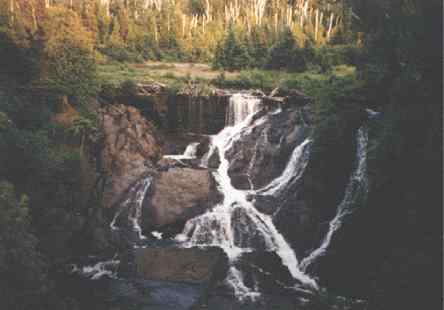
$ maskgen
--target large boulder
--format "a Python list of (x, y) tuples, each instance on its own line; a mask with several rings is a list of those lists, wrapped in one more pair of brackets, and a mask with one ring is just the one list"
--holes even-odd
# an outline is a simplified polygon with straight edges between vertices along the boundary
[(135, 251), (135, 259), (137, 270), (137, 275), (147, 280), (165, 281), (204, 284), (225, 279), (228, 263), (228, 258), (222, 249), (214, 247), (212, 248), (186, 248), (164, 247), (158, 248), (140, 248)]
[(207, 169), (199, 169), (178, 167), (174, 167), (164, 171), (160, 171), (153, 185), (144, 202), (143, 209), (142, 222), (145, 229), (158, 229), (168, 225), (183, 224), (189, 219), (203, 212), (216, 203), (217, 197), (215, 183), (211, 174)]
[(143, 175), (152, 168), (161, 156), (161, 150), (155, 130), (152, 124), (146, 120), (136, 108), (130, 106), (120, 105), (110, 105), (100, 109), (100, 128), (103, 135), (103, 145), (100, 158), (102, 172), (105, 177), (103, 200), (105, 207), (110, 207), (122, 199), (122, 195)]
[(244, 253), (236, 263), (237, 267), (243, 271), (244, 279), (245, 283), (248, 287), (252, 287), (256, 286), (262, 293), (270, 293), (281, 294), (288, 291), (297, 284), (300, 284), (291, 274), (288, 267), (284, 266), (280, 257), (275, 252), (261, 251), (256, 251), (248, 253)]

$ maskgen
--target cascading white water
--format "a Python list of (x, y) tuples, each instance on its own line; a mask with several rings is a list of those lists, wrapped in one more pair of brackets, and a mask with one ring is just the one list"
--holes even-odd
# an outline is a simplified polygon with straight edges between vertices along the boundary
[(200, 143), (198, 142), (192, 142), (194, 143), (190, 143), (186, 148), (183, 155), (186, 157), (193, 158), (195, 158), (197, 153), (197, 147), (198, 147)]
[(189, 159), (193, 159), (197, 157), (197, 149), (200, 144), (199, 142), (191, 142), (186, 148), (183, 154), (177, 155), (165, 155), (162, 157), (178, 160)]
[(299, 145), (294, 149), (290, 158), (282, 174), (277, 178), (273, 180), (267, 185), (259, 190), (255, 191), (256, 194), (276, 196), (282, 192), (290, 182), (291, 180), (298, 179), (301, 177), (307, 165), (311, 147), (311, 140), (307, 138), (304, 142)]
[(243, 94), (239, 93), (240, 94), (233, 94), (229, 101), (229, 105), (226, 114), (225, 126), (232, 126), (241, 122), (248, 116), (253, 114), (260, 110), (262, 102), (260, 98), (247, 94)]
[[(220, 164), (214, 175), (219, 190), (224, 196), (223, 202), (204, 214), (190, 220), (186, 223), (183, 233), (177, 237), (177, 241), (182, 241), (184, 246), (217, 246), (222, 248), (226, 253), (230, 262), (230, 267), (227, 282), (234, 288), (236, 295), (239, 299), (259, 297), (259, 292), (246, 286), (243, 282), (242, 272), (235, 267), (235, 263), (241, 254), (257, 249), (276, 252), (293, 277), (298, 280), (304, 285), (311, 288), (318, 289), (315, 281), (301, 271), (298, 267), (298, 261), (294, 252), (283, 236), (279, 232), (274, 225), (271, 217), (258, 211), (247, 198), (249, 191), (238, 190), (232, 186), (228, 171), (230, 163), (226, 157), (226, 153), (232, 147), (233, 143), (246, 134), (250, 133), (252, 129), (266, 121), (267, 115), (253, 121), (254, 112), (260, 109), (261, 100), (250, 96), (242, 95), (233, 95), (230, 104), (236, 112), (230, 120), (234, 122), (233, 126), (226, 127), (217, 135), (212, 137), (210, 152), (219, 152)], [(279, 188), (279, 185), (274, 185), (269, 188)], [(244, 220), (238, 221), (239, 214)], [(248, 110), (250, 114), (244, 117)], [(248, 108), (241, 108), (241, 104)]]
[(129, 191), (125, 200), (120, 207), (113, 219), (110, 225), (111, 229), (115, 230), (119, 229), (116, 226), (116, 222), (118, 218), (122, 213), (126, 211), (128, 215), (128, 220), (131, 224), (133, 229), (137, 234), (139, 239), (145, 239), (146, 237), (142, 235), (142, 230), (139, 223), (141, 217), (143, 200), (148, 189), (152, 181), (152, 177), (146, 177), (135, 184)]
[(367, 153), (368, 133), (366, 127), (361, 127), (358, 131), (357, 137), (356, 166), (351, 176), (345, 191), (344, 197), (337, 209), (337, 212), (335, 216), (330, 222), (328, 231), (321, 243), (320, 246), (313, 251), (305, 258), (301, 262), (300, 266), (301, 270), (306, 271), (308, 267), (318, 260), (317, 259), (325, 254), (330, 244), (334, 234), (342, 225), (344, 218), (353, 212), (354, 203), (358, 195), (366, 195), (368, 190), (367, 177)]
[(117, 278), (117, 269), (120, 263), (120, 261), (116, 259), (116, 255), (115, 257), (109, 260), (96, 263), (97, 264), (80, 267), (76, 265), (72, 265), (72, 273), (76, 273), (89, 278), (92, 280), (97, 280), (105, 276), (112, 278)]

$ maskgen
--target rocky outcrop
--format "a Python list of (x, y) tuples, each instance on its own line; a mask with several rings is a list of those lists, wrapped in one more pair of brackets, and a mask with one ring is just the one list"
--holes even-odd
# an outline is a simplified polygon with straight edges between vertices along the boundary
[(161, 228), (168, 225), (184, 223), (187, 220), (203, 212), (213, 205), (217, 197), (214, 181), (211, 174), (208, 170), (204, 169), (174, 167), (164, 171), (160, 171), (155, 181), (149, 194), (144, 202), (142, 223), (145, 229)]
[(226, 155), (231, 164), (229, 169), (229, 173), (234, 186), (240, 189), (248, 189), (253, 186), (256, 189), (263, 187), (281, 174), (295, 147), (303, 142), (309, 135), (311, 128), (311, 113), (310, 106), (301, 107), (289, 106), (283, 112), (268, 116), (268, 120), (234, 143), (232, 148), (228, 151)]
[(101, 153), (101, 169), (105, 179), (103, 191), (103, 202), (106, 207), (111, 207), (122, 198), (122, 194), (143, 175), (153, 168), (155, 164), (161, 155), (161, 150), (155, 130), (152, 124), (146, 120), (136, 108), (130, 106), (120, 105), (110, 105), (100, 109), (100, 126), (103, 137), (103, 145)]
[(183, 154), (189, 144), (194, 143), (199, 143), (196, 150), (196, 157), (202, 157), (208, 150), (210, 142), (210, 136), (206, 135), (187, 134), (187, 133), (183, 134), (177, 133), (172, 133), (163, 135), (164, 140), (163, 147), (163, 153), (172, 155), (175, 154)]
[(159, 95), (165, 92), (166, 92), (167, 86), (162, 83), (154, 82), (152, 83), (138, 83), (137, 85), (136, 92), (136, 96), (148, 96)]
[(282, 260), (276, 253), (264, 251), (256, 251), (244, 254), (238, 259), (237, 266), (244, 271), (244, 279), (247, 286), (252, 287), (256, 286), (263, 293), (272, 293), (281, 294), (292, 287), (294, 287), (297, 282), (292, 276), (287, 267), (282, 264)]
[(207, 284), (211, 281), (224, 280), (227, 270), (228, 260), (226, 255), (221, 248), (183, 248), (163, 247), (161, 248), (141, 248), (136, 250), (135, 259), (138, 276), (148, 280), (165, 281), (181, 282), (201, 284)]
[(268, 102), (272, 102), (274, 101), (279, 102), (285, 104), (296, 105), (303, 106), (311, 102), (311, 98), (309, 97), (301, 91), (296, 89), (291, 89), (285, 90), (281, 88), (276, 88), (271, 92), (269, 96), (265, 97), (265, 101)]
[(197, 95), (181, 94), (171, 95), (168, 102), (168, 121), (169, 119), (168, 130), (176, 132), (188, 132), (198, 134), (216, 134), (225, 126), (225, 115), (229, 100), (229, 96), (224, 94), (216, 93), (209, 95)]

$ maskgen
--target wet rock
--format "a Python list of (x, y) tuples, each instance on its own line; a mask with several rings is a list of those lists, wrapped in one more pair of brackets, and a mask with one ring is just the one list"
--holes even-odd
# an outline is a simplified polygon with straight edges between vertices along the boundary
[(196, 157), (201, 158), (204, 154), (208, 152), (210, 140), (210, 136), (206, 135), (184, 134), (177, 133), (175, 134), (167, 134), (162, 137), (164, 141), (163, 148), (164, 154), (175, 155), (183, 154), (189, 144), (194, 143), (198, 143), (196, 151)]
[(120, 105), (110, 105), (100, 109), (100, 128), (103, 135), (103, 145), (100, 158), (101, 168), (105, 178), (103, 197), (103, 202), (106, 207), (110, 207), (122, 199), (122, 194), (144, 174), (151, 169), (161, 156), (161, 150), (155, 129), (151, 123), (146, 120), (136, 108), (130, 106)]
[(256, 286), (262, 293), (281, 293), (289, 290), (289, 287), (293, 286), (299, 282), (293, 278), (287, 267), (283, 265), (280, 257), (275, 252), (256, 251), (249, 253), (244, 253), (237, 263), (237, 264), (243, 271), (245, 283), (248, 287), (252, 287)]
[(164, 171), (160, 171), (145, 202), (144, 200), (142, 221), (143, 225), (146, 229), (163, 227), (172, 224), (185, 221), (203, 212), (213, 205), (215, 198), (214, 194), (215, 190), (215, 184), (209, 171), (205, 169), (199, 169), (174, 167)]
[(252, 188), (249, 176), (247, 175), (238, 174), (237, 177), (232, 180), (232, 184), (235, 188), (243, 190), (248, 190), (252, 189)]
[(161, 171), (167, 171), (172, 168), (189, 168), (200, 169), (201, 160), (197, 158), (177, 158), (163, 157), (158, 163), (158, 170)]
[(233, 186), (242, 189), (250, 188), (251, 183), (254, 189), (261, 188), (268, 184), (282, 173), (295, 147), (302, 143), (310, 135), (311, 125), (310, 118), (305, 116), (310, 112), (298, 107), (290, 107), (284, 112), (273, 114), (269, 114), (267, 121), (257, 126), (250, 133), (246, 134), (240, 139), (234, 142), (232, 148), (225, 154), (230, 162), (229, 173)]
[(278, 105), (276, 106), (281, 106), (284, 104), (285, 98), (283, 97), (276, 97), (266, 96), (263, 98), (264, 104), (265, 106), (272, 107)]
[(291, 196), (287, 196), (286, 201), (282, 203), (274, 217), (273, 221), (278, 229), (286, 238), (299, 257), (304, 257), (309, 251), (309, 249), (316, 245), (318, 240), (323, 236), (328, 228), (328, 222), (324, 223), (323, 229), (320, 231), (319, 223), (320, 219), (317, 209), (309, 208), (303, 198), (296, 195)]
[(298, 90), (294, 89), (291, 89), (285, 99), (285, 103), (288, 104), (301, 105), (305, 105), (311, 102), (311, 98), (306, 95), (302, 92)]
[(218, 248), (177, 248), (169, 247), (167, 248), (151, 248), (137, 249), (135, 255), (138, 275), (148, 280), (181, 282), (210, 285), (212, 282), (221, 281), (225, 278), (228, 266), (228, 259), (222, 249)]
[(219, 153), (217, 149), (215, 149), (214, 152), (213, 152), (210, 154), (209, 155), (207, 163), (208, 168), (213, 169), (217, 169), (219, 166), (221, 162), (220, 161)]
[(168, 108), (169, 130), (173, 132), (184, 132), (198, 134), (216, 134), (224, 128), (226, 111), (229, 101), (229, 97), (225, 96), (202, 95), (182, 94), (178, 94), (169, 97)]
[(262, 90), (256, 89), (255, 91), (254, 89), (251, 93), (252, 96), (260, 97), (264, 97), (266, 96), (264, 92)]
[(270, 93), (269, 98), (280, 98), (285, 104), (300, 105), (305, 105), (311, 102), (311, 98), (305, 94), (301, 91), (296, 89), (292, 89), (286, 90), (279, 87), (275, 89)]
[(269, 215), (273, 214), (279, 210), (279, 206), (280, 206), (282, 202), (277, 198), (272, 196), (262, 195), (258, 195), (256, 196), (252, 196), (248, 197), (248, 199), (253, 201), (255, 208), (261, 212)]

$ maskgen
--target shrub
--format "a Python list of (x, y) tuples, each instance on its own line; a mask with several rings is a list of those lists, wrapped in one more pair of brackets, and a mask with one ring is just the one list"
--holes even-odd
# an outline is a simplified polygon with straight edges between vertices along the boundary
[(120, 95), (120, 90), (118, 86), (116, 84), (108, 82), (104, 82), (101, 86), (100, 93), (99, 92), (100, 97), (108, 101), (111, 101)]
[(266, 64), (266, 67), (270, 69), (286, 69), (290, 71), (295, 71), (300, 72), (306, 69), (306, 63), (303, 49), (299, 48), (290, 29), (285, 29), (287, 30), (283, 31), (278, 41), (275, 45), (271, 47)]
[(138, 87), (135, 81), (129, 79), (122, 82), (122, 83), (120, 87), (120, 94), (124, 97), (133, 97), (137, 92)]

